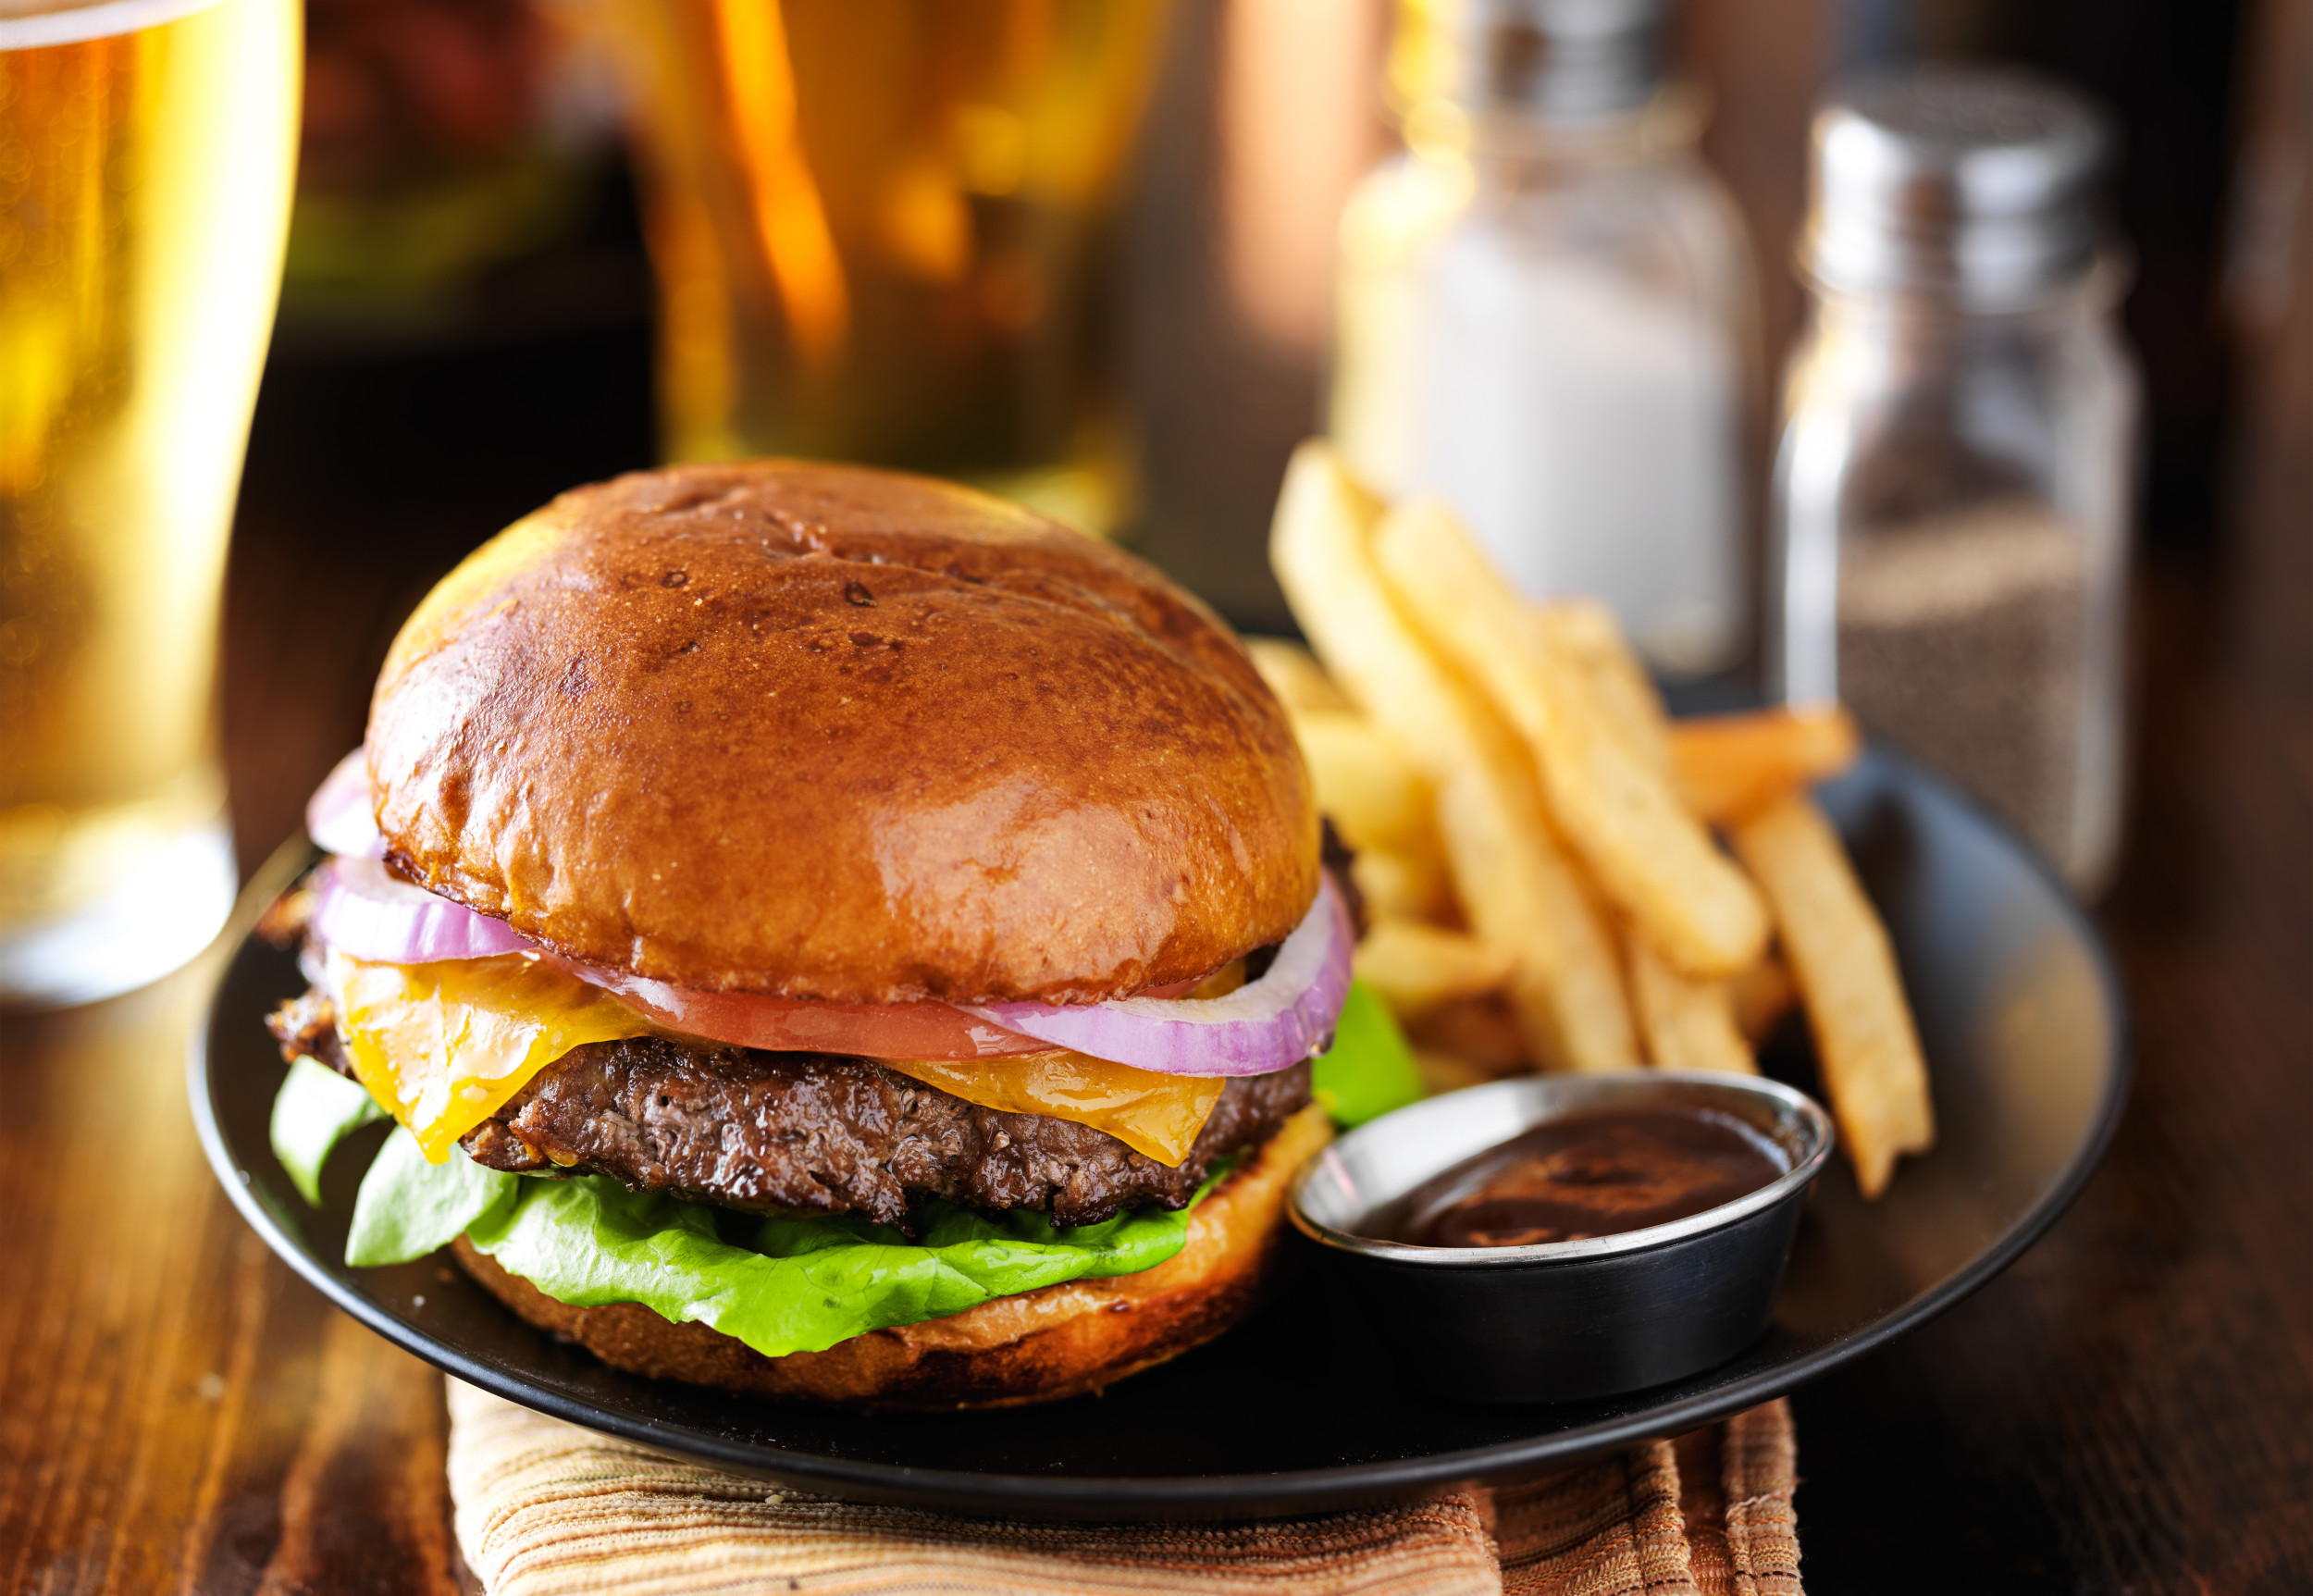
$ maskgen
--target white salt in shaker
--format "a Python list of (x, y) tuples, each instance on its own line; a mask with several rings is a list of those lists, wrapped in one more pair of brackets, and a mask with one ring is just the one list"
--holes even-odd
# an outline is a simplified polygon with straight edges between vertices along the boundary
[(1941, 770), (2015, 826), (2084, 894), (2101, 889), (2119, 841), (2123, 719), (2123, 611), (2138, 404), (2138, 381), (2112, 319), (2125, 273), (2101, 226), (2095, 190), (2109, 145), (2100, 118), (2075, 96), (2035, 77), (1994, 69), (1922, 68), (1862, 83), (1832, 99), (1814, 122), (1812, 204), (1800, 260), (1812, 292), (1811, 323), (1790, 360), (1769, 532), (1769, 675), (1793, 703), (1845, 699), (1873, 735)]
[(1436, 493), (1453, 502), (1514, 579), (1533, 595), (1593, 594), (1611, 602), (1651, 662), (1674, 674), (1704, 673), (1730, 663), (1750, 640), (1742, 438), (1757, 365), (1755, 287), (1737, 211), (1695, 154), (1701, 118), (1692, 99), (1662, 85), (1656, 50), (1662, 0), (1405, 0), (1393, 57), (1408, 149), (1367, 178), (1344, 213), (1330, 429), (1351, 468), (1387, 496)]

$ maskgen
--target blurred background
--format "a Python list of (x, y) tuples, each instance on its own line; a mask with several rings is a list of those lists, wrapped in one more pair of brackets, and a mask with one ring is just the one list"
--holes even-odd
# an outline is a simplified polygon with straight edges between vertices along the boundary
[[(972, 6), (974, 37), (905, 39), (907, 7), (786, 6), (789, 70), (813, 83), (901, 45), (946, 61), (964, 175), (888, 180), (875, 209), (842, 172), (823, 172), (817, 220), (758, 217), (666, 108), (703, 92), (716, 41), (679, 37), (683, 9), (599, 0), (310, 0), (302, 165), (282, 306), (256, 414), (229, 582), (227, 725), (241, 860), (253, 862), (291, 829), (325, 750), (357, 741), (365, 685), (401, 614), (467, 548), (564, 487), (668, 457), (774, 450), (869, 457), (974, 476), (1127, 541), (1251, 630), (1291, 630), (1263, 547), (1286, 452), (1324, 422), (1334, 357), (1342, 206), (1404, 133), (1391, 51), (1433, 7), (1376, 0), (1148, 0), (1086, 18), (1058, 6)], [(1842, 76), (1917, 61), (2022, 63), (2087, 92), (2110, 111), (2119, 139), (2110, 211), (2134, 259), (2118, 318), (2145, 374), (2139, 549), (2158, 568), (2208, 568), (2233, 558), (2245, 428), (2303, 427), (2307, 19), (2286, 0), (1694, 0), (1667, 13), (1664, 79), (1688, 88), (1704, 166), (1737, 210), (1757, 347), (1740, 373), (1742, 586), (1756, 593), (1780, 370), (1805, 313), (1792, 256), (1806, 202), (1809, 117)], [(718, 329), (798, 310), (898, 344), (855, 359), (847, 390), (818, 378), (801, 322), (771, 372), (714, 370)], [(822, 128), (805, 93), (803, 138), (909, 171), (902, 107)], [(888, 388), (940, 358), (962, 414), (909, 414)], [(751, 227), (789, 229), (768, 285), (747, 281), (730, 237)], [(811, 300), (812, 247), (855, 263), (842, 303)], [(1031, 416), (1002, 440), (971, 435), (969, 412)], [(1763, 660), (1749, 615), (1730, 674), (1754, 680)], [(793, 87), (757, 89), (796, 116)], [(697, 195), (688, 217), (651, 193)]]

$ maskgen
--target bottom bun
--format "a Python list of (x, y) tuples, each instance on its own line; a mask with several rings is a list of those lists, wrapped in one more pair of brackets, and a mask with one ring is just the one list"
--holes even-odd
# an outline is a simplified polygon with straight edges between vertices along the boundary
[(1067, 1282), (986, 1302), (951, 1317), (871, 1331), (823, 1350), (771, 1358), (701, 1323), (674, 1323), (637, 1303), (578, 1308), (553, 1299), (459, 1237), (455, 1255), (473, 1277), (525, 1320), (574, 1341), (613, 1367), (643, 1375), (748, 1392), (885, 1408), (995, 1407), (1054, 1400), (1098, 1389), (1216, 1338), (1248, 1310), (1279, 1232), (1288, 1183), (1295, 1170), (1332, 1133), (1322, 1107), (1312, 1103), (1290, 1119), (1246, 1166), (1231, 1176), (1190, 1214), (1184, 1247), (1165, 1263), (1136, 1274)]

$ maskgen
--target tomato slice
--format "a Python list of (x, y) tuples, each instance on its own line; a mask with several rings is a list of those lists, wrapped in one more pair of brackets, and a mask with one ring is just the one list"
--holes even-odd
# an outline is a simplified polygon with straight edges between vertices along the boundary
[(890, 1005), (852, 1005), (782, 999), (746, 993), (717, 993), (684, 987), (627, 973), (556, 959), (578, 978), (615, 995), (620, 1000), (671, 1031), (729, 1044), (775, 1051), (809, 1051), (881, 1058), (969, 1059), (1050, 1051), (1050, 1044), (998, 1028), (944, 1003), (930, 1002)]
[[(886, 1005), (840, 1004), (699, 990), (550, 956), (546, 961), (606, 992), (668, 1030), (710, 1040), (773, 1051), (810, 1051), (887, 1059), (960, 1060), (1010, 1057), (1051, 1051), (1051, 1044), (996, 1026), (945, 1003), (930, 1002)], [(1244, 984), (1244, 963), (1241, 959), (1205, 977), (1147, 989), (1136, 996), (1161, 997), (1218, 997)]]

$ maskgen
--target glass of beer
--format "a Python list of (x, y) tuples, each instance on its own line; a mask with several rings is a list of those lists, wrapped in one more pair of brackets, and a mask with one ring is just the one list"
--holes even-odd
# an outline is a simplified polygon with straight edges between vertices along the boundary
[(662, 290), (660, 383), (664, 450), (677, 460), (793, 453), (906, 466), (972, 480), (1099, 534), (1113, 531), (1131, 507), (1131, 452), (1110, 387), (1105, 303), (1116, 202), (1162, 45), (1168, 0), (613, 0), (626, 60), (635, 68), (647, 232)]
[(222, 572), (246, 436), (278, 291), (296, 150), (301, 28), (299, 0), (119, 0), (79, 6), (0, 0), (0, 1002), (71, 1003), (125, 990), (177, 967), (212, 939), (229, 909), (236, 877), (218, 759), (217, 637)]

